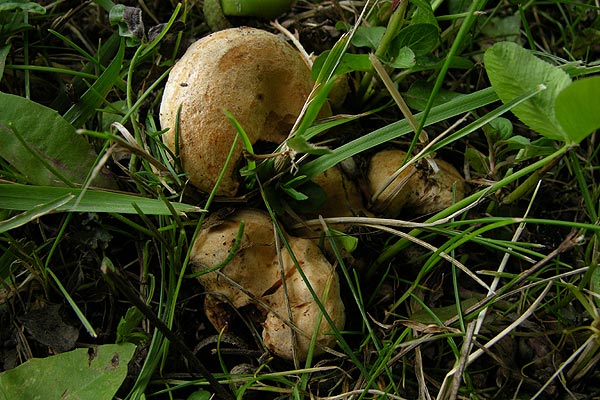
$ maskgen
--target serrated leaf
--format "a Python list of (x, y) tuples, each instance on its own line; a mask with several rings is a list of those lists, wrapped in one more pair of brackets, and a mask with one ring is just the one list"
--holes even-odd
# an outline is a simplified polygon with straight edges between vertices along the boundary
[(557, 119), (573, 144), (578, 143), (594, 131), (600, 128), (600, 76), (595, 76), (578, 80), (574, 82), (558, 94), (555, 105), (555, 111)]
[(559, 93), (572, 83), (567, 73), (556, 67), (536, 57), (529, 51), (517, 44), (510, 42), (502, 42), (494, 45), (485, 52), (484, 59), (485, 67), (492, 86), (502, 101), (506, 103), (528, 91), (532, 90), (541, 85), (545, 85), (545, 89), (535, 96), (512, 109), (513, 113), (524, 123), (537, 132), (546, 137), (556, 140), (572, 142), (569, 136), (564, 130), (555, 115), (554, 104)]
[(32, 359), (13, 369), (0, 374), (0, 400), (24, 400), (40, 398), (48, 399), (111, 400), (127, 376), (127, 365), (134, 353), (136, 346), (130, 343), (116, 345), (112, 344), (97, 346), (90, 349), (83, 348), (45, 358)]
[[(71, 186), (84, 183), (89, 172), (93, 169), (97, 154), (85, 138), (77, 134), (74, 127), (63, 118), (54, 110), (19, 96), (4, 93), (0, 93), (0, 157), (5, 159), (26, 178), (28, 182), (36, 185)], [(100, 174), (94, 179), (93, 185), (107, 188), (115, 187), (114, 181), (106, 175)]]

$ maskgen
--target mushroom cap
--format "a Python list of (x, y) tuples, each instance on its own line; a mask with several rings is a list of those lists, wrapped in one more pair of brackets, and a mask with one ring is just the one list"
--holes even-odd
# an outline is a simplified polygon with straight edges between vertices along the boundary
[[(327, 334), (333, 331), (325, 319), (321, 320), (320, 310), (286, 248), (281, 251), (282, 265), (274, 243), (274, 232), (271, 219), (265, 212), (243, 208), (219, 223), (201, 230), (193, 245), (191, 256), (194, 272), (212, 268), (226, 260), (232, 251), (242, 221), (246, 222), (238, 251), (218, 272), (214, 271), (198, 276), (198, 280), (203, 284), (207, 293), (205, 300), (206, 315), (218, 331), (228, 326), (228, 313), (222, 304), (227, 303), (236, 308), (252, 304), (265, 308), (266, 319), (263, 325), (263, 337), (266, 347), (276, 355), (289, 359), (293, 358), (293, 346), (297, 349), (297, 357), (302, 360), (307, 357), (311, 336), (320, 322), (314, 354), (323, 353), (323, 346), (330, 347), (335, 346), (335, 337)], [(344, 306), (340, 296), (339, 279), (334, 269), (324, 256), (318, 246), (308, 239), (286, 236), (296, 260), (336, 326), (342, 330), (345, 321)], [(295, 344), (290, 326), (283, 321), (289, 321), (297, 330)], [(286, 295), (292, 312), (290, 320)], [(285, 279), (285, 286), (282, 280), (282, 268)]]
[[(200, 231), (193, 245), (191, 258), (194, 263), (194, 271), (197, 272), (211, 268), (226, 260), (232, 250), (238, 234), (241, 222), (245, 223), (242, 237), (236, 255), (223, 267), (219, 271), (256, 296), (260, 296), (266, 291), (279, 279), (280, 273), (276, 258), (276, 249), (274, 243), (274, 234), (272, 221), (268, 215), (262, 211), (251, 209), (242, 209), (217, 224)], [(227, 298), (233, 307), (238, 308), (254, 302), (249, 296), (230, 284), (227, 280), (218, 277), (218, 272), (214, 271), (201, 275), (197, 278), (202, 284), (209, 295), (217, 293)]]
[[(274, 293), (264, 297), (270, 308), (263, 326), (263, 342), (271, 352), (283, 358), (293, 360), (295, 347), (297, 356), (301, 361), (307, 358), (312, 336), (318, 324), (316, 342), (319, 346), (314, 349), (314, 356), (323, 353), (322, 346), (331, 347), (335, 346), (336, 338), (330, 325), (322, 315), (320, 309), (299, 272), (288, 251), (284, 250), (282, 256), (283, 263), (286, 274), (286, 283), (287, 297), (291, 311), (291, 320), (297, 329), (294, 344), (291, 327), (282, 321), (289, 319), (288, 305), (282, 284)], [(299, 265), (332, 321), (338, 329), (343, 329), (345, 322), (345, 308), (340, 296), (339, 278), (335, 270), (322, 253), (318, 246), (308, 239), (293, 237), (289, 239), (290, 247)]]
[[(169, 130), (162, 136), (165, 143), (174, 153), (179, 154), (183, 168), (193, 185), (206, 192), (212, 190), (225, 163), (237, 132), (222, 110), (228, 110), (245, 130), (252, 144), (259, 142), (281, 143), (287, 136), (300, 112), (313, 86), (310, 70), (300, 53), (278, 36), (263, 30), (244, 27), (223, 30), (207, 36), (192, 44), (170, 72), (164, 91), (160, 109), (161, 128)], [(243, 147), (240, 140), (236, 146), (233, 160), (226, 169), (225, 176), (217, 191), (217, 195), (236, 196), (240, 178), (238, 171), (243, 152)], [(176, 138), (175, 129), (178, 111), (180, 107), (178, 149), (175, 145)]]
[(324, 203), (316, 214), (326, 217), (349, 217), (365, 213), (362, 201), (362, 197), (356, 184), (343, 173), (340, 167), (337, 165), (324, 171), (313, 178), (313, 182), (317, 183), (326, 192), (327, 197)]
[[(373, 210), (382, 211), (386, 215), (394, 217), (399, 215), (402, 210), (407, 209), (418, 214), (426, 214), (436, 212), (448, 207), (464, 197), (465, 187), (464, 179), (456, 169), (446, 161), (434, 159), (440, 170), (434, 174), (426, 169), (420, 169), (411, 164), (381, 193), (373, 206)], [(376, 193), (387, 180), (402, 164), (407, 153), (397, 149), (387, 149), (376, 153), (370, 159), (367, 176), (369, 189), (372, 194)]]

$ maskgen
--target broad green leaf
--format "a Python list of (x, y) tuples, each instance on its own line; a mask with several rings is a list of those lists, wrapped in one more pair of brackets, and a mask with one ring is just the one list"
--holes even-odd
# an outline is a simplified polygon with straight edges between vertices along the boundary
[[(413, 84), (412, 84), (404, 95), (405, 101), (410, 107), (419, 111), (424, 110), (433, 89), (433, 85), (423, 81), (417, 81)], [(435, 98), (433, 104), (435, 106), (448, 102), (458, 97), (463, 96), (463, 94), (445, 89), (440, 89)]]
[(353, 46), (360, 47), (368, 47), (374, 50), (377, 49), (378, 45), (386, 30), (386, 28), (382, 26), (375, 26), (369, 27), (363, 26), (359, 26), (351, 42)]
[(489, 22), (482, 27), (482, 34), (488, 38), (499, 40), (511, 41), (512, 42), (517, 42), (520, 34), (521, 26), (521, 17), (517, 12), (513, 15), (490, 18)]
[(133, 306), (127, 310), (126, 315), (121, 317), (120, 321), (117, 327), (116, 336), (116, 343), (123, 343), (128, 342), (135, 343), (139, 343), (144, 340), (148, 339), (148, 335), (140, 329), (137, 329), (144, 318), (144, 316), (140, 310), (137, 307)]
[(412, 68), (416, 64), (416, 60), (414, 52), (408, 47), (404, 47), (399, 50), (394, 59), (387, 61), (382, 61), (389, 66), (398, 69), (405, 69)]
[(404, 28), (399, 32), (397, 37), (393, 41), (389, 53), (395, 55), (404, 47), (408, 47), (413, 51), (416, 56), (424, 55), (430, 53), (438, 43), (439, 39), (439, 31), (436, 25), (423, 23), (410, 25)]
[[(370, 71), (372, 67), (369, 59), (368, 54), (358, 54), (344, 53), (335, 71), (335, 75), (343, 75), (350, 72), (357, 71)], [(326, 50), (316, 58), (314, 62), (313, 61), (312, 74), (313, 80), (316, 80), (331, 50)]]
[(336, 230), (331, 228), (327, 229), (337, 244), (343, 247), (347, 252), (351, 253), (357, 249), (358, 243), (358, 238), (347, 234), (341, 231)]
[(411, 72), (416, 72), (421, 71), (441, 68), (448, 61), (448, 68), (459, 69), (468, 69), (473, 68), (474, 65), (472, 61), (460, 56), (453, 56), (448, 59), (447, 57), (441, 58), (441, 59), (434, 55), (430, 53), (416, 58), (416, 65), (411, 68)]
[(436, 26), (438, 25), (438, 23), (431, 5), (431, 2), (428, 0), (411, 0), (411, 2), (416, 8), (411, 18), (411, 23), (414, 24), (424, 23), (429, 24)]
[(188, 396), (187, 400), (210, 400), (214, 398), (214, 396), (212, 393), (202, 389), (199, 389)]
[(0, 11), (10, 11), (19, 10), (29, 12), (31, 13), (44, 14), (46, 13), (46, 9), (41, 5), (35, 2), (20, 2), (0, 1)]
[(565, 131), (555, 116), (554, 104), (559, 93), (572, 83), (567, 73), (556, 67), (534, 56), (531, 52), (512, 42), (502, 42), (496, 44), (485, 52), (484, 59), (485, 67), (492, 86), (502, 101), (506, 103), (528, 91), (532, 90), (541, 85), (545, 86), (545, 90), (511, 110), (525, 124), (545, 137), (570, 143), (574, 142)]
[[(144, 214), (153, 215), (172, 215), (169, 207), (161, 200), (141, 197), (129, 194), (89, 189), (82, 194), (83, 189), (42, 186), (32, 186), (16, 184), (0, 184), (0, 209), (19, 210), (30, 210), (65, 196), (74, 195), (75, 197), (66, 203), (56, 208), (56, 211), (83, 212), (96, 212), (134, 214), (138, 212), (132, 204), (135, 204)], [(181, 203), (170, 203), (178, 213), (203, 212), (201, 208)]]
[(492, 121), (486, 126), (484, 126), (484, 132), (490, 143), (495, 143), (501, 140), (505, 140), (511, 138), (513, 135), (513, 125), (511, 121), (503, 117), (499, 117)]
[[(28, 182), (37, 185), (70, 186), (84, 183), (88, 174), (93, 168), (97, 156), (91, 145), (81, 136), (76, 133), (75, 128), (59, 115), (56, 111), (22, 97), (0, 92), (0, 157), (5, 159), (26, 178)], [(115, 187), (114, 181), (106, 175), (100, 174), (94, 179), (93, 185), (107, 188)]]
[(555, 110), (556, 116), (562, 127), (568, 136), (572, 143), (578, 143), (594, 131), (600, 128), (600, 76), (587, 77), (576, 81), (559, 93), (555, 105)]
[(464, 153), (464, 157), (471, 169), (481, 174), (488, 174), (490, 171), (489, 161), (487, 157), (483, 153), (476, 149), (472, 147), (467, 147)]
[(130, 343), (116, 345), (112, 344), (78, 349), (41, 359), (37, 358), (32, 359), (13, 369), (0, 374), (0, 400), (25, 400), (34, 399), (111, 400), (127, 376), (127, 365), (134, 353), (136, 346)]

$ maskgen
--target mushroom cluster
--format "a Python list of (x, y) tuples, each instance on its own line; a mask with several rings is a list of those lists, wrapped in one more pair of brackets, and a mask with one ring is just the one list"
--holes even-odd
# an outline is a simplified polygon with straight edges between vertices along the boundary
[(266, 347), (273, 353), (285, 359), (305, 359), (310, 349), (311, 338), (315, 333), (317, 346), (313, 354), (321, 354), (325, 348), (334, 346), (336, 341), (332, 328), (325, 318), (313, 295), (317, 296), (326, 313), (337, 328), (342, 330), (345, 320), (344, 306), (341, 299), (338, 275), (333, 267), (323, 255), (319, 247), (310, 240), (286, 235), (292, 253), (285, 248), (278, 250), (275, 244), (273, 222), (267, 213), (253, 209), (240, 209), (227, 218), (201, 230), (193, 246), (191, 259), (196, 273), (204, 273), (197, 277), (206, 290), (205, 307), (208, 318), (217, 330), (227, 329), (229, 322), (227, 307), (240, 308), (252, 304), (264, 313), (263, 340)]
[[(302, 56), (277, 35), (253, 28), (233, 28), (214, 33), (195, 42), (172, 69), (164, 90), (160, 113), (164, 142), (179, 160), (190, 182), (205, 193), (216, 189), (216, 195), (231, 197), (238, 195), (241, 180), (240, 165), (244, 157), (243, 145), (235, 139), (239, 133), (223, 111), (229, 111), (244, 129), (252, 145), (271, 143), (274, 148), (285, 140), (302, 109), (313, 87), (310, 70)], [(262, 312), (263, 339), (266, 349), (285, 359), (305, 359), (314, 340), (314, 354), (319, 354), (336, 344), (336, 336), (331, 333), (344, 327), (345, 317), (338, 275), (318, 246), (310, 240), (285, 234), (282, 239), (286, 246), (277, 246), (271, 217), (260, 210), (240, 209), (227, 218), (203, 226), (193, 245), (191, 256), (195, 271), (206, 292), (205, 310), (209, 320), (219, 331), (230, 326), (230, 309), (254, 306)], [(438, 173), (411, 166), (386, 186), (407, 155), (399, 150), (386, 150), (373, 156), (370, 162), (365, 187), (378, 198), (370, 210), (363, 206), (362, 189), (336, 165), (313, 179), (327, 194), (326, 202), (316, 215), (329, 217), (380, 214), (394, 216), (409, 208), (418, 213), (429, 213), (444, 208), (464, 195), (464, 180), (450, 164), (437, 159)]]
[[(259, 143), (279, 144), (287, 137), (313, 86), (310, 70), (302, 56), (282, 39), (268, 32), (251, 28), (232, 28), (212, 34), (193, 43), (171, 71), (164, 90), (160, 113), (161, 126), (167, 130), (163, 137), (165, 144), (178, 156), (190, 182), (202, 191), (210, 192), (216, 184), (233, 146), (233, 162), (229, 164), (216, 191), (218, 195), (231, 197), (237, 195), (240, 184), (239, 164), (243, 158), (243, 145), (234, 145), (237, 131), (225, 114), (225, 110), (231, 113), (244, 129), (252, 145)], [(219, 330), (227, 327), (229, 321), (226, 304), (235, 308), (254, 305), (264, 312), (263, 333), (264, 344), (273, 353), (287, 359), (307, 357), (312, 335), (316, 335), (315, 355), (336, 344), (329, 322), (323, 322), (323, 310), (338, 329), (343, 328), (345, 317), (337, 273), (316, 245), (309, 240), (286, 235), (289, 248), (276, 249), (272, 222), (269, 216), (257, 210), (240, 210), (226, 219), (203, 229), (193, 244), (192, 257), (199, 280), (206, 290), (205, 311), (212, 324)], [(242, 220), (244, 228), (242, 240), (237, 240)]]

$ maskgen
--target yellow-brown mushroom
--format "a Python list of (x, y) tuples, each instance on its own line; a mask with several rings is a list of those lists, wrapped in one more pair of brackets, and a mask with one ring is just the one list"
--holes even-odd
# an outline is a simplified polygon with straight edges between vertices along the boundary
[(385, 188), (386, 181), (401, 167), (406, 155), (404, 151), (396, 149), (387, 149), (374, 154), (370, 159), (367, 176), (369, 189), (372, 195), (379, 193), (372, 207), (373, 211), (392, 217), (398, 216), (403, 209), (416, 214), (426, 214), (436, 212), (448, 207), (464, 197), (465, 187), (464, 179), (452, 165), (440, 159), (434, 159), (440, 171), (434, 173), (426, 163), (422, 168), (418, 168), (414, 165), (410, 165)]
[[(222, 110), (228, 110), (243, 127), (252, 143), (280, 143), (287, 137), (313, 86), (310, 70), (300, 53), (278, 36), (263, 30), (244, 27), (223, 30), (207, 36), (192, 44), (170, 72), (163, 94), (160, 110), (161, 127), (168, 130), (163, 136), (165, 144), (180, 157), (183, 168), (191, 183), (203, 191), (208, 192), (212, 190), (224, 165), (237, 132)], [(240, 140), (235, 148), (233, 162), (227, 167), (225, 175), (216, 194), (231, 197), (237, 194), (240, 183), (239, 170), (243, 152), (243, 147)]]
[[(345, 321), (344, 306), (340, 296), (339, 279), (335, 270), (312, 241), (285, 235), (293, 254), (298, 263), (297, 267), (288, 251), (283, 249), (279, 255), (275, 245), (273, 224), (269, 216), (261, 211), (242, 208), (223, 221), (201, 230), (193, 246), (191, 258), (196, 272), (208, 272), (197, 277), (207, 290), (205, 305), (208, 318), (218, 331), (227, 327), (228, 322), (222, 310), (228, 305), (238, 308), (251, 304), (256, 306), (265, 313), (263, 336), (265, 346), (273, 353), (283, 358), (293, 359), (295, 347), (298, 359), (306, 359), (313, 333), (317, 331), (315, 354), (322, 354), (324, 347), (335, 346), (335, 336), (328, 334), (334, 330), (322, 316), (313, 296), (298, 269), (302, 270), (311, 287), (320, 300), (329, 316), (338, 329), (342, 329)], [(242, 220), (244, 224), (241, 240), (237, 240)], [(227, 264), (216, 270), (211, 269), (222, 265), (227, 260)], [(238, 245), (237, 253), (234, 248), (237, 241)]]

